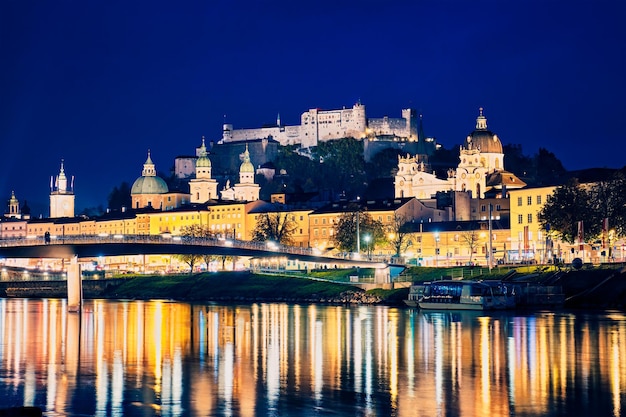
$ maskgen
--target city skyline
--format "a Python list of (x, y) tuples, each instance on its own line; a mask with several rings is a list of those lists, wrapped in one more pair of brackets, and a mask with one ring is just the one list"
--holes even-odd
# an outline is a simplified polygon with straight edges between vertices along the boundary
[(257, 127), (274, 122), (279, 112), (284, 124), (298, 124), (300, 115), (311, 108), (336, 109), (362, 101), (369, 117), (400, 117), (401, 108), (413, 108), (424, 115), (425, 131), (449, 149), (462, 142), (473, 129), (478, 108), (483, 106), (491, 128), (505, 144), (521, 144), (524, 154), (533, 155), (542, 146), (555, 154), (569, 170), (597, 167), (621, 168), (626, 164), (620, 152), (611, 152), (622, 145), (621, 117), (626, 113), (621, 97), (626, 94), (624, 28), (618, 23), (626, 7), (617, 1), (544, 2), (526, 1), (513, 5), (494, 2), (414, 4), (410, 2), (320, 2), (310, 7), (283, 2), (221, 2), (172, 8), (165, 1), (144, 3), (110, 2), (104, 7), (86, 4), (50, 4), (33, 7), (16, 1), (0, 4), (0, 55), (6, 63), (0, 69), (0, 139), (5, 157), (0, 170), (0, 191), (6, 200), (14, 189), (19, 201), (47, 205), (49, 177), (58, 173), (60, 161), (64, 158), (67, 174), (76, 178), (76, 209), (105, 205), (108, 193), (123, 181), (131, 183), (139, 176), (148, 148), (160, 172), (167, 173), (177, 155), (192, 155), (204, 135), (208, 141), (219, 141), (224, 120), (238, 128)]

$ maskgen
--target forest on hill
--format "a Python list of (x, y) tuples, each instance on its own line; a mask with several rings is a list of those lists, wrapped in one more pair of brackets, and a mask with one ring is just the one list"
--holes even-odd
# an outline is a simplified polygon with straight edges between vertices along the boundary
[[(329, 196), (339, 196), (349, 199), (358, 197), (375, 198), (380, 196), (380, 190), (375, 188), (379, 184), (386, 186), (388, 197), (393, 197), (393, 178), (396, 173), (398, 164), (398, 156), (407, 156), (402, 150), (391, 148), (384, 149), (378, 153), (367, 163), (364, 158), (362, 142), (350, 138), (321, 142), (317, 147), (312, 149), (310, 155), (304, 156), (296, 152), (294, 147), (280, 147), (277, 158), (274, 162), (277, 174), (282, 171), (283, 175), (278, 175), (270, 182), (261, 177), (257, 179), (262, 187), (262, 198), (267, 198), (274, 192), (317, 192)], [(559, 159), (547, 149), (541, 148), (532, 156), (524, 155), (521, 145), (504, 145), (505, 169), (515, 174), (530, 186), (558, 185), (564, 183), (570, 176)], [(439, 178), (446, 178), (449, 169), (456, 169), (459, 161), (458, 146), (451, 149), (441, 147), (428, 158), (429, 165)]]

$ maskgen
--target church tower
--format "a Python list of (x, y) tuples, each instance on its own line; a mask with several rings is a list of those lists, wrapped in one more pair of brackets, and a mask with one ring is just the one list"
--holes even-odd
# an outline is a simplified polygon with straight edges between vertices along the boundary
[(216, 180), (211, 178), (211, 171), (212, 169), (211, 162), (208, 156), (205, 144), (205, 139), (203, 135), (202, 140), (202, 144), (198, 152), (198, 158), (195, 165), (195, 178), (191, 179), (189, 182), (191, 198), (190, 199), (191, 203), (204, 203), (209, 200), (218, 198), (218, 184)]
[(247, 142), (245, 150), (243, 154), (243, 161), (240, 167), (239, 178), (239, 182), (232, 187), (231, 188), (228, 182), (221, 194), (222, 200), (249, 201), (255, 201), (259, 199), (260, 191), (260, 186), (254, 182), (254, 174), (255, 170), (253, 165), (251, 162)]
[(8, 210), (6, 214), (5, 212), (5, 217), (10, 218), (22, 219), (21, 218), (21, 213), (20, 209), (19, 202), (15, 196), (14, 190), (13, 192), (12, 190), (11, 196), (8, 202)]
[(61, 159), (60, 173), (55, 177), (51, 177), (51, 181), (50, 186), (51, 190), (50, 197), (50, 218), (74, 217), (74, 207), (75, 197), (73, 187), (73, 176), (69, 185), (68, 180), (64, 170), (64, 161)]
[(504, 157), (503, 148), (500, 140), (497, 135), (487, 129), (487, 120), (483, 113), (483, 109), (481, 106), (476, 122), (476, 128), (466, 139), (466, 144), (460, 148), (460, 162), (456, 171), (456, 191), (471, 191), (473, 198), (483, 198), (487, 187), (487, 176), (491, 173), (504, 170), (503, 161)]

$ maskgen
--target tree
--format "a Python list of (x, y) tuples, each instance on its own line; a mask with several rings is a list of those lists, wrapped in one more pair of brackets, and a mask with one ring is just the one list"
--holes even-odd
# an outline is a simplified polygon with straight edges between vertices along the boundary
[(359, 244), (360, 248), (365, 248), (369, 253), (378, 244), (385, 241), (385, 236), (383, 227), (381, 222), (373, 220), (367, 212), (358, 211), (355, 204), (355, 210), (350, 212), (345, 212), (340, 216), (334, 231), (333, 240), (337, 248), (345, 252), (355, 252), (357, 248), (357, 224), (358, 222), (359, 236), (360, 240)]
[[(213, 238), (214, 234), (205, 226), (197, 225), (190, 225), (181, 227), (181, 236), (183, 241), (191, 241), (194, 239), (204, 239)], [(190, 274), (193, 273), (194, 267), (199, 261), (203, 260), (208, 265), (211, 259), (210, 255), (204, 255), (196, 253), (191, 253), (189, 254), (182, 254), (176, 255), (176, 258), (190, 267)]]
[(130, 185), (126, 182), (122, 182), (119, 187), (115, 186), (111, 192), (110, 192), (107, 200), (108, 204), (108, 208), (115, 210), (119, 210), (123, 207), (127, 207), (130, 208), (132, 204), (131, 193)]
[(582, 187), (580, 185), (576, 179), (572, 179), (564, 185), (557, 187), (539, 213), (539, 221), (544, 230), (551, 230), (560, 240), (574, 244), (578, 234), (578, 221), (584, 221), (585, 235), (592, 236), (598, 234), (601, 228), (597, 211), (593, 209), (594, 205), (592, 201), (591, 194)]
[(597, 215), (593, 217), (595, 222), (600, 224), (604, 218), (609, 219), (609, 227), (613, 230), (617, 236), (626, 236), (626, 193), (623, 192), (626, 190), (626, 177), (621, 172), (617, 172), (607, 181), (600, 181), (592, 186), (589, 192), (593, 210)]
[(539, 148), (538, 152), (533, 159), (534, 172), (533, 174), (535, 181), (533, 182), (537, 185), (561, 184), (563, 181), (567, 173), (560, 160), (551, 152), (543, 148)]
[(463, 243), (468, 247), (470, 254), (469, 262), (472, 263), (473, 255), (479, 245), (479, 236), (476, 230), (472, 229), (461, 233), (461, 238)]
[(282, 244), (288, 245), (293, 243), (293, 235), (297, 229), (298, 225), (294, 219), (292, 213), (276, 211), (277, 212), (264, 213), (260, 214), (255, 227), (252, 233), (252, 240), (258, 242), (273, 241)]
[(394, 215), (391, 224), (387, 226), (387, 230), (388, 242), (394, 250), (396, 257), (399, 257), (412, 243), (409, 238), (409, 234), (404, 226), (407, 222), (407, 218), (405, 216), (394, 213)]

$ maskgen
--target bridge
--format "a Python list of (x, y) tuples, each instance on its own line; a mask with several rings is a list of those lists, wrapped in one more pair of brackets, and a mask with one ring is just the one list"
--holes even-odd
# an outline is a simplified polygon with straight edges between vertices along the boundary
[(375, 268), (377, 282), (389, 282), (389, 265), (384, 262), (371, 261), (366, 259), (353, 259), (324, 255), (315, 249), (283, 245), (272, 242), (257, 242), (211, 238), (158, 235), (80, 235), (59, 237), (55, 239), (33, 238), (21, 238), (0, 240), (0, 258), (31, 258), (70, 259), (67, 269), (68, 307), (69, 311), (79, 311), (82, 303), (82, 289), (81, 274), (78, 259), (106, 256), (141, 255), (180, 255), (189, 254), (246, 257), (280, 257), (293, 260), (350, 267)]

